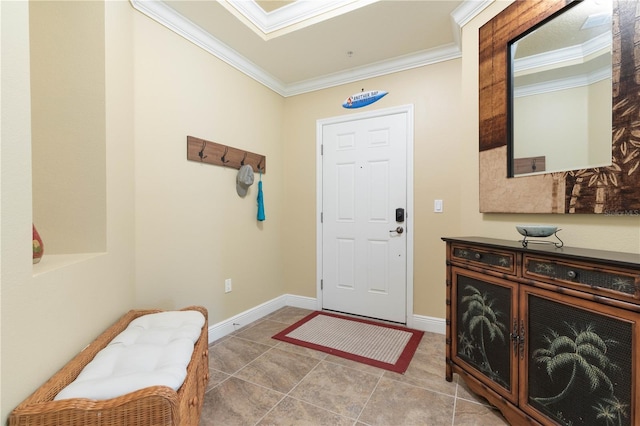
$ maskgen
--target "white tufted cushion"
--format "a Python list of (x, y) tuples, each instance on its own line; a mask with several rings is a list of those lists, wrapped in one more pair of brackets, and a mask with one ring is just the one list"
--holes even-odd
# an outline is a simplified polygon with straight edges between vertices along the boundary
[(185, 380), (187, 367), (205, 320), (204, 316), (199, 311), (170, 311), (141, 316), (132, 321), (125, 330), (118, 335), (87, 364), (76, 379), (66, 387), (54, 399), (84, 398), (100, 400), (117, 397), (149, 386), (162, 385), (178, 390)]

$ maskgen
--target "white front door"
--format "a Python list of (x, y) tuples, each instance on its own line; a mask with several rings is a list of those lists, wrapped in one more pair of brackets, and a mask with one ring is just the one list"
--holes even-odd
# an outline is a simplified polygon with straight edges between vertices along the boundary
[(387, 115), (366, 114), (350, 117), (348, 121), (330, 122), (322, 125), (322, 308), (342, 312), (403, 323), (407, 322), (407, 230), (406, 215), (397, 209), (407, 212), (407, 146), (410, 133), (408, 111), (401, 110)]

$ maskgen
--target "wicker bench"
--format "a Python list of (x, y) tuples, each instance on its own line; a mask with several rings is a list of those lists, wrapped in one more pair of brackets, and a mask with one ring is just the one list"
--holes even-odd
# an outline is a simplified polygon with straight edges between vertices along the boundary
[(131, 426), (144, 425), (148, 426), (171, 425), (198, 425), (201, 413), (205, 389), (208, 381), (208, 329), (207, 310), (202, 307), (193, 306), (182, 309), (199, 311), (205, 316), (205, 322), (189, 363), (185, 380), (177, 392), (166, 386), (155, 386), (142, 389), (114, 398), (105, 400), (69, 399), (54, 401), (55, 396), (64, 388), (73, 381), (87, 364), (134, 319), (142, 315), (160, 312), (159, 310), (131, 310), (103, 333), (30, 396), (15, 408), (9, 418), (9, 425), (43, 425), (74, 426), (97, 425), (103, 426), (122, 425)]

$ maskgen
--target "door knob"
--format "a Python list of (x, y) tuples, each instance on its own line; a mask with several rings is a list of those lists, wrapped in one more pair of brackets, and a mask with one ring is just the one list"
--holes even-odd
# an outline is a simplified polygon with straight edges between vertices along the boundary
[(399, 234), (402, 234), (404, 231), (403, 227), (399, 226), (396, 229), (388, 231), (391, 232), (395, 232)]

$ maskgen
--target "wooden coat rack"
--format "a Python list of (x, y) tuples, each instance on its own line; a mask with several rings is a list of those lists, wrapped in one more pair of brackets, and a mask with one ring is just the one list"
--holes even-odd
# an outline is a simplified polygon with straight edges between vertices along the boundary
[(243, 165), (251, 165), (255, 173), (256, 172), (266, 173), (266, 156), (231, 147), (191, 136), (187, 136), (187, 160), (239, 169)]

